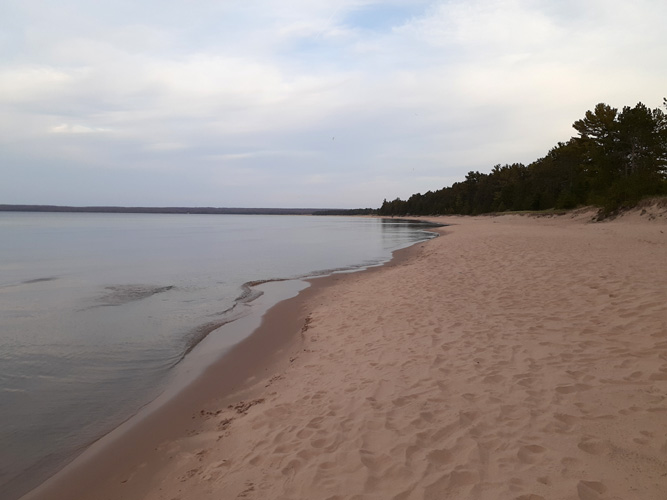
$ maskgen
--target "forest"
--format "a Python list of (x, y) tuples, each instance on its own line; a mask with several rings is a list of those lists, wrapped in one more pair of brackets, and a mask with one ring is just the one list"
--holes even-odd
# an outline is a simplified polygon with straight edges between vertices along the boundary
[[(490, 173), (469, 172), (463, 181), (441, 189), (413, 195), (407, 200), (384, 201), (379, 211), (380, 215), (478, 214), (509, 211), (538, 211), (550, 209), (568, 209), (584, 205), (598, 206), (606, 214), (634, 205), (643, 198), (667, 194), (667, 116), (660, 108), (650, 109), (640, 102), (634, 107), (625, 106), (621, 111), (601, 102), (572, 125), (578, 134), (565, 142), (560, 142), (544, 156), (527, 165), (519, 163), (494, 166)], [(667, 99), (662, 100), (667, 110)]]

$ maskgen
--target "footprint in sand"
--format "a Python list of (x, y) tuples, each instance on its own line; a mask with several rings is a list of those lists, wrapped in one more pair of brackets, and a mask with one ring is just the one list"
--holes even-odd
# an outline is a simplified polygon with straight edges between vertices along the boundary
[(310, 443), (312, 447), (317, 449), (322, 448), (327, 444), (327, 440), (323, 438), (319, 438), (317, 439), (312, 439)]
[(592, 438), (583, 438), (578, 445), (579, 449), (587, 453), (595, 455), (600, 455), (604, 453), (609, 449), (609, 445), (606, 442)]
[(425, 488), (424, 499), (436, 499), (449, 498), (460, 489), (464, 488), (476, 483), (479, 479), (477, 473), (460, 467), (444, 475), (439, 479), (429, 485)]
[(313, 431), (309, 429), (302, 429), (296, 433), (296, 437), (299, 439), (306, 439), (310, 437), (313, 433)]
[(564, 394), (568, 394), (585, 391), (591, 389), (591, 385), (578, 383), (572, 385), (560, 386), (555, 389), (557, 393)]
[(650, 375), (649, 379), (655, 381), (662, 381), (667, 380), (667, 373), (666, 369), (662, 368), (660, 372), (657, 372), (651, 375)]
[(501, 375), (497, 374), (495, 375), (490, 375), (485, 377), (482, 381), (484, 383), (493, 383), (491, 384), (498, 383), (504, 381), (505, 377)]
[(552, 416), (554, 417), (554, 421), (550, 423), (547, 427), (548, 430), (552, 430), (559, 433), (565, 433), (571, 430), (573, 426), (580, 420), (576, 417), (571, 415), (559, 413), (556, 413)]
[(538, 445), (526, 445), (518, 449), (517, 455), (520, 461), (524, 463), (531, 464), (537, 462), (542, 454), (546, 451), (546, 448)]
[(283, 475), (292, 477), (301, 469), (302, 465), (302, 461), (297, 459), (293, 459), (280, 471)]
[(624, 380), (629, 381), (635, 381), (642, 378), (644, 372), (640, 371), (634, 371), (629, 375), (625, 377), (624, 376)]
[(230, 465), (230, 461), (226, 460), (225, 460), (211, 462), (202, 472), (201, 479), (205, 481), (211, 481), (218, 478), (222, 474), (222, 470)]
[(459, 420), (460, 424), (467, 427), (476, 421), (479, 416), (479, 412), (475, 411), (459, 411)]
[(603, 483), (594, 481), (585, 481), (581, 480), (577, 486), (577, 490), (578, 496), (580, 500), (599, 500), (601, 496), (607, 489)]
[(323, 421), (324, 421), (324, 417), (316, 417), (312, 419), (311, 419), (307, 425), (306, 426), (306, 427), (315, 429), (319, 429), (320, 428)]
[(429, 462), (435, 465), (443, 465), (452, 461), (452, 453), (445, 449), (438, 449), (430, 452), (426, 457)]

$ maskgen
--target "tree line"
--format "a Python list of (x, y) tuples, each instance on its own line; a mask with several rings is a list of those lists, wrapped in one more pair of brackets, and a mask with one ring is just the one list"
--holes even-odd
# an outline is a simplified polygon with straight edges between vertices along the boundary
[[(578, 134), (566, 142), (560, 142), (544, 156), (527, 165), (519, 163), (494, 166), (489, 174), (470, 171), (463, 181), (441, 189), (413, 195), (407, 200), (384, 201), (379, 211), (380, 215), (480, 214), (493, 212), (556, 209), (568, 209), (583, 205), (596, 205), (609, 213), (621, 208), (632, 206), (646, 196), (667, 194), (667, 116), (660, 108), (650, 109), (640, 102), (634, 107), (625, 106), (621, 111), (601, 102), (572, 125)], [(662, 101), (667, 109), (667, 98)]]

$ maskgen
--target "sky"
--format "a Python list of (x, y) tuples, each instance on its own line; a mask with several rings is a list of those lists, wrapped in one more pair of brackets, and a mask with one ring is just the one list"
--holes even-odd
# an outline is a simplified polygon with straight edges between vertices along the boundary
[(576, 134), (571, 124), (600, 101), (619, 108), (640, 102), (657, 109), (667, 95), (667, 3), (663, 0), (162, 0), (1, 0), (0, 17), (0, 204), (337, 208), (379, 207), (384, 200), (438, 189), (464, 179), (467, 171), (489, 172), (495, 164), (528, 163), (545, 155), (550, 148)]

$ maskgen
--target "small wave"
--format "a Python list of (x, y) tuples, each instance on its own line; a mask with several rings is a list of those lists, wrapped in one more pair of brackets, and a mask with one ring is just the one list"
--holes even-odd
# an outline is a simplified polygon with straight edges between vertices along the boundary
[(43, 277), (39, 278), (31, 279), (28, 280), (0, 285), (0, 289), (20, 286), (46, 282), (53, 281), (59, 279), (58, 277)]
[(185, 338), (185, 348), (182, 354), (174, 361), (173, 365), (180, 363), (183, 359), (188, 354), (213, 331), (236, 320), (241, 316), (240, 314), (234, 315), (232, 314), (239, 304), (248, 304), (262, 296), (264, 292), (256, 288), (259, 286), (268, 283), (284, 282), (295, 280), (300, 280), (328, 275), (340, 272), (349, 272), (362, 268), (349, 267), (347, 268), (339, 268), (316, 271), (315, 272), (289, 278), (277, 278), (249, 281), (245, 283), (241, 286), (242, 292), (235, 300), (232, 306), (225, 310), (215, 314), (214, 316), (221, 317), (221, 319), (203, 324), (189, 331)]
[(144, 299), (157, 294), (166, 292), (175, 288), (175, 285), (164, 286), (146, 285), (133, 284), (127, 285), (108, 286), (104, 288), (110, 291), (97, 299), (98, 304), (92, 307), (113, 306), (117, 306)]
[(213, 331), (235, 320), (237, 318), (228, 318), (203, 324), (190, 331), (186, 338), (185, 347), (183, 352), (173, 364), (176, 365)]
[[(387, 260), (374, 260), (365, 262), (359, 265), (319, 270), (305, 274), (286, 278), (276, 278), (248, 281), (241, 285), (242, 292), (235, 300), (232, 306), (225, 310), (212, 315), (222, 319), (200, 325), (188, 333), (185, 340), (185, 348), (182, 354), (175, 360), (174, 365), (176, 365), (213, 331), (236, 320), (239, 316), (231, 316), (233, 312), (239, 304), (248, 304), (262, 296), (265, 292), (257, 290), (258, 286), (268, 283), (282, 282), (296, 280), (303, 280), (327, 276), (338, 273), (346, 273), (359, 271), (384, 264)], [(391, 222), (434, 228), (446, 225), (430, 222), (395, 219)], [(430, 239), (439, 236), (436, 233), (424, 230), (425, 239)]]
[(23, 281), (22, 284), (30, 284), (44, 282), (53, 281), (59, 279), (56, 277), (42, 277), (44, 278), (39, 278)]
[(257, 286), (268, 283), (290, 281), (294, 279), (301, 279), (301, 276), (296, 278), (279, 278), (249, 281), (241, 285), (242, 292), (235, 300), (232, 306), (214, 315), (221, 318), (221, 319), (203, 324), (188, 332), (185, 339), (185, 348), (182, 354), (175, 360), (174, 365), (178, 364), (188, 354), (213, 331), (236, 320), (241, 316), (240, 314), (234, 315), (232, 314), (239, 304), (248, 304), (262, 296), (264, 292), (256, 289)]
[(23, 389), (19, 389), (6, 387), (4, 388), (0, 388), (1, 393), (2, 392), (17, 393), (27, 393), (27, 390)]

